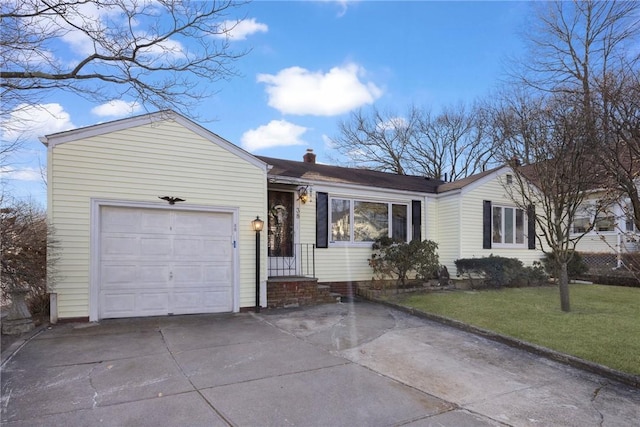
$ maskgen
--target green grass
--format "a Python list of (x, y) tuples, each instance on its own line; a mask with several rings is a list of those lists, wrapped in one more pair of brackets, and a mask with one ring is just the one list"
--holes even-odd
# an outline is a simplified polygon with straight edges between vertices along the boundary
[(560, 310), (559, 293), (556, 287), (522, 288), (497, 290), (441, 292), (423, 294), (401, 295), (396, 298), (397, 302), (423, 311), (440, 315), (572, 355), (632, 374), (640, 375), (640, 288), (580, 284), (570, 286), (571, 312), (565, 313)]

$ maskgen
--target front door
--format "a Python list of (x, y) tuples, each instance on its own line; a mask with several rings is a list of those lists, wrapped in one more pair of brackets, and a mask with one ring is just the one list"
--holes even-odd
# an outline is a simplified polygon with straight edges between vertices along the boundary
[(269, 276), (288, 276), (296, 274), (296, 264), (294, 252), (294, 193), (283, 191), (270, 191), (268, 193), (268, 242)]

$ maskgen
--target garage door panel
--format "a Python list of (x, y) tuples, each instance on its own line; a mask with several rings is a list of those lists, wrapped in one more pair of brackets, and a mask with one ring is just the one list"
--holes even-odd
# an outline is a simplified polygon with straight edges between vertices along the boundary
[(103, 288), (109, 288), (118, 285), (125, 285), (131, 287), (148, 285), (149, 284), (154, 286), (165, 287), (170, 274), (170, 266), (159, 264), (150, 265), (130, 264), (117, 264), (103, 263), (101, 273)]
[(109, 265), (103, 264), (101, 271), (102, 282), (103, 288), (108, 288), (119, 284), (123, 284), (127, 285), (136, 281), (138, 273), (138, 265), (125, 265), (121, 264)]
[(217, 239), (204, 239), (203, 242), (203, 249), (202, 253), (208, 255), (214, 260), (227, 260), (231, 255), (233, 247), (231, 241), (231, 239), (227, 240)]
[(130, 233), (137, 232), (140, 227), (140, 215), (139, 211), (131, 209), (125, 211), (122, 209), (114, 207), (103, 207), (101, 213), (101, 232), (113, 232)]
[(104, 312), (110, 313), (115, 316), (119, 315), (123, 316), (127, 315), (130, 316), (134, 313), (135, 307), (135, 301), (136, 297), (135, 293), (104, 293), (101, 299), (102, 307)]
[(160, 234), (170, 232), (172, 217), (166, 212), (168, 211), (147, 209), (145, 210), (140, 210), (140, 233), (149, 234)]
[(217, 236), (222, 233), (231, 234), (232, 224), (231, 216), (229, 214), (213, 213), (206, 215), (196, 212), (176, 212), (175, 216), (174, 229), (177, 234), (205, 236), (210, 235)]
[(207, 257), (207, 254), (203, 252), (203, 248), (202, 239), (198, 238), (176, 237), (173, 241), (174, 245), (173, 250), (173, 255), (178, 258), (184, 258), (189, 259)]
[(203, 272), (204, 266), (199, 264), (191, 265), (187, 265), (181, 264), (173, 267), (173, 282), (175, 286), (185, 285), (198, 286), (207, 286), (207, 283), (204, 282), (204, 274)]
[(166, 314), (170, 313), (170, 309), (169, 298), (170, 294), (166, 292), (155, 292), (152, 291), (148, 292), (139, 292), (136, 296), (136, 311), (140, 313), (148, 315), (157, 314)]
[(111, 235), (103, 235), (102, 242), (101, 241), (103, 259), (111, 255), (115, 255), (120, 258), (126, 255), (134, 256), (139, 253), (138, 240), (137, 236)]
[(207, 265), (204, 270), (204, 278), (207, 283), (218, 284), (224, 285), (230, 281), (232, 277), (232, 270), (230, 266), (224, 265)]
[(224, 312), (226, 307), (232, 303), (232, 295), (230, 291), (205, 291), (202, 297), (203, 303), (206, 307), (210, 308), (212, 312)]
[(170, 238), (166, 237), (159, 238), (155, 237), (141, 237), (138, 243), (140, 247), (139, 251), (140, 257), (161, 257), (164, 259), (171, 259), (172, 255), (172, 242)]
[(103, 207), (101, 220), (100, 253), (99, 318), (233, 311), (234, 304), (233, 247), (232, 243), (233, 215), (229, 213), (222, 213), (157, 209), (113, 207)]
[(189, 292), (174, 292), (174, 314), (186, 314), (202, 312), (202, 307), (206, 308), (208, 312), (223, 312), (228, 311), (227, 307), (232, 303), (232, 296), (230, 291), (211, 291), (203, 290), (198, 292), (191, 291)]

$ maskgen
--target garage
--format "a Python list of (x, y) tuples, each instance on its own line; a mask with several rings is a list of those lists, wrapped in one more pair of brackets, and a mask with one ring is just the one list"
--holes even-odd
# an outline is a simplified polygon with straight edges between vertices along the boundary
[(112, 318), (180, 314), (229, 312), (234, 310), (233, 213), (227, 212), (183, 210), (179, 209), (108, 206), (102, 205), (100, 209), (99, 221), (98, 318)]

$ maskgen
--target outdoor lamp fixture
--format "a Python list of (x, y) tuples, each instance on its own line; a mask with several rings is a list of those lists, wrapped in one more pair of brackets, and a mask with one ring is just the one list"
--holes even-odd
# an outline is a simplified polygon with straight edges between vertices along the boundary
[(310, 199), (311, 198), (308, 186), (304, 186), (306, 187), (299, 187), (298, 190), (298, 199), (304, 204), (306, 204)]
[(252, 222), (251, 221), (252, 225), (253, 230), (259, 233), (260, 232), (263, 230), (264, 223), (265, 222), (258, 217), (260, 216), (258, 216)]
[(257, 216), (251, 223), (252, 227), (256, 234), (256, 255), (255, 278), (255, 312), (258, 313), (260, 312), (260, 233), (263, 229), (264, 221)]

